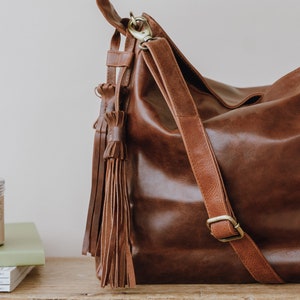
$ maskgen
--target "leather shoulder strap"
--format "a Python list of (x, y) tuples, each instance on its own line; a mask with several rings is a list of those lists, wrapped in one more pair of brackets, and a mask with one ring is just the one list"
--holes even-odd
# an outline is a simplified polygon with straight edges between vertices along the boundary
[(252, 239), (241, 228), (235, 217), (226, 193), (223, 182), (215, 156), (201, 120), (196, 106), (183, 77), (172, 50), (167, 40), (163, 38), (158, 38), (143, 44), (147, 49), (142, 54), (147, 65), (158, 85), (173, 115), (182, 136), (191, 166), (198, 185), (202, 193), (209, 218), (207, 223), (212, 235), (219, 240), (223, 242), (229, 242), (237, 254), (241, 261), (257, 282), (268, 283), (283, 283), (283, 281), (273, 269), (267, 261)]
[(126, 33), (126, 29), (124, 25), (122, 23), (122, 19), (118, 14), (113, 6), (110, 2), (109, 0), (96, 0), (97, 2), (97, 4), (100, 10), (108, 22), (113, 26), (121, 33), (125, 35)]

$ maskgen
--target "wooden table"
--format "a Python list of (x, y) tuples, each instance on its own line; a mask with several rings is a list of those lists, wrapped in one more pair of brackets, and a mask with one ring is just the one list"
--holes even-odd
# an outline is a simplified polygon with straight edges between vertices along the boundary
[(201, 284), (197, 285), (143, 285), (138, 286), (134, 289), (126, 289), (112, 290), (109, 288), (101, 289), (94, 273), (94, 262), (92, 258), (86, 257), (80, 258), (47, 258), (45, 266), (36, 267), (12, 293), (0, 293), (0, 299), (33, 299), (31, 300), (46, 299), (58, 300), (65, 299), (101, 299), (124, 300), (128, 299), (133, 300), (141, 299), (154, 300), (209, 300), (222, 299), (235, 300), (239, 299), (246, 300), (255, 300), (259, 299), (264, 300), (289, 300), (300, 299), (300, 284), (274, 285), (262, 285), (258, 284), (244, 285), (205, 285)]

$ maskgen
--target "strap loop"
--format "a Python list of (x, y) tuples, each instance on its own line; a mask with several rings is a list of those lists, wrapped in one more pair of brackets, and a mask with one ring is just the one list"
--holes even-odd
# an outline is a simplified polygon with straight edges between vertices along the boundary
[(100, 10), (108, 22), (113, 26), (121, 33), (124, 35), (126, 35), (126, 27), (124, 26), (122, 18), (120, 17), (113, 6), (110, 2), (109, 0), (96, 0), (98, 6)]
[(133, 53), (129, 51), (123, 51), (109, 50), (107, 54), (107, 58), (106, 65), (109, 67), (129, 67), (132, 61), (133, 57)]

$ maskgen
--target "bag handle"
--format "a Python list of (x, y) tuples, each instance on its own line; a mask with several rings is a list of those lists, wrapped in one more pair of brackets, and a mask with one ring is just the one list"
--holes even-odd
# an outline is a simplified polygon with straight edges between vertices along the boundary
[(125, 35), (126, 35), (126, 27), (123, 23), (122, 21), (123, 19), (119, 16), (114, 7), (110, 2), (109, 0), (96, 0), (98, 6), (100, 10), (108, 22), (113, 26), (121, 33)]
[(240, 225), (236, 220), (224, 187), (217, 161), (201, 120), (196, 106), (184, 79), (172, 50), (167, 40), (162, 38), (148, 40), (151, 42), (143, 43), (143, 50), (142, 55), (148, 67), (160, 89), (169, 107), (176, 122), (183, 139), (187, 153), (196, 181), (202, 193), (209, 218), (207, 223), (212, 235), (220, 241), (225, 242), (229, 242), (246, 268), (256, 281), (264, 283), (283, 283), (283, 281), (273, 269), (249, 235), (243, 231)]

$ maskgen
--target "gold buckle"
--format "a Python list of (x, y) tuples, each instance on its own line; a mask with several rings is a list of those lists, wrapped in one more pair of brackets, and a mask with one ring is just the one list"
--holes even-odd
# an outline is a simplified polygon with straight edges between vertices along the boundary
[(230, 216), (228, 215), (221, 215), (223, 216), (214, 217), (207, 220), (206, 224), (210, 231), (211, 231), (211, 226), (214, 222), (215, 223), (223, 221), (229, 221), (237, 232), (237, 235), (232, 236), (218, 239), (219, 241), (224, 242), (228, 242), (236, 240), (243, 238), (244, 234), (244, 232), (237, 221)]
[(143, 50), (148, 50), (148, 48), (143, 44), (145, 43), (151, 40), (152, 40), (156, 39), (152, 36), (152, 32), (149, 24), (147, 20), (147, 19), (142, 16), (138, 17), (134, 17), (134, 16), (131, 12), (130, 14), (130, 18), (128, 24), (128, 29), (132, 36), (138, 40), (140, 41), (139, 48)]
[[(137, 39), (141, 42), (145, 42), (153, 38), (152, 36), (152, 32), (149, 24), (146, 18), (142, 17), (143, 16), (138, 17), (134, 17), (132, 13), (130, 15), (131, 17), (128, 23), (128, 28), (129, 32), (133, 35), (133, 37)], [(141, 27), (143, 28), (138, 28)]]

